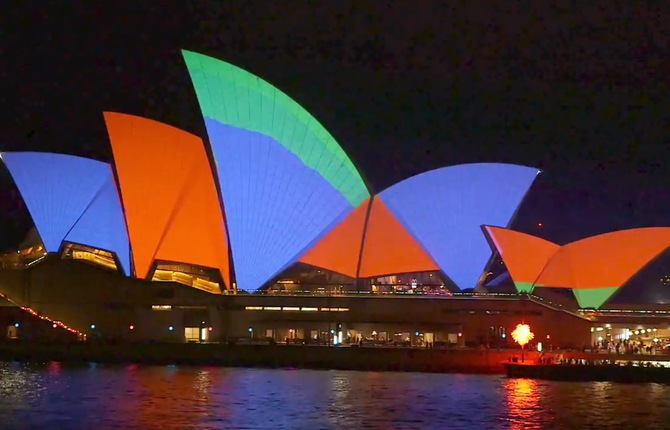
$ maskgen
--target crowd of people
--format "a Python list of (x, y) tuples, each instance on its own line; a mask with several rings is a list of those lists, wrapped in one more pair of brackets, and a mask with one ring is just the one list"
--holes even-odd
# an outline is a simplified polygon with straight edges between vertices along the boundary
[(597, 352), (615, 354), (639, 354), (656, 355), (667, 354), (670, 350), (670, 344), (656, 339), (650, 341), (638, 340), (631, 340), (609, 341), (598, 341), (594, 342), (593, 347), (594, 351)]

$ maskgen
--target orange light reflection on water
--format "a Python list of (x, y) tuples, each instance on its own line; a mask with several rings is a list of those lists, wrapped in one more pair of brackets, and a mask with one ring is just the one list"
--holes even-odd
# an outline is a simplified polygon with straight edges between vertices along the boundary
[(171, 366), (161, 368), (144, 369), (135, 372), (135, 380), (143, 392), (135, 406), (139, 421), (148, 428), (154, 428), (159, 425), (163, 428), (189, 428), (207, 419), (211, 415), (211, 410), (215, 404), (219, 419), (227, 418), (227, 409), (222, 402), (216, 402), (213, 398), (217, 386), (223, 382), (221, 378), (225, 371), (213, 368), (195, 368)]
[(540, 402), (541, 395), (539, 391), (539, 381), (530, 379), (515, 379), (507, 379), (504, 385), (508, 407), (511, 429), (523, 429), (542, 428), (529, 426), (529, 423), (536, 423), (539, 421), (537, 415), (543, 413)]

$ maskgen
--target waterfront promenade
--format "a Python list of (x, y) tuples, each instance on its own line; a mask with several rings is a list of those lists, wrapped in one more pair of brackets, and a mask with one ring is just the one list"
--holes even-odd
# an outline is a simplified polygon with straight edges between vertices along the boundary
[[(185, 343), (99, 343), (95, 342), (73, 343), (0, 342), (0, 361), (20, 361), (43, 362), (47, 361), (76, 362), (163, 364), (207, 365), (234, 367), (296, 368), (383, 371), (452, 372), (464, 373), (505, 374), (504, 363), (521, 360), (521, 351), (517, 349), (500, 350), (467, 348), (438, 349), (414, 348), (386, 348), (262, 345), (191, 344)], [(556, 362), (560, 359), (589, 360), (654, 361), (670, 361), (670, 355), (613, 355), (567, 351), (543, 353), (542, 358)], [(529, 351), (524, 354), (524, 362), (537, 363), (540, 359), (540, 352)]]
[[(0, 361), (39, 361), (163, 364), (213, 365), (232, 367), (300, 368), (383, 371), (457, 372), (466, 373), (501, 374), (505, 372), (502, 364), (520, 351), (468, 349), (382, 348), (310, 346), (202, 344), (174, 343), (97, 343), (93, 342), (64, 344), (60, 343), (31, 343), (9, 342), (0, 344)], [(537, 359), (538, 353), (528, 353), (527, 359)]]

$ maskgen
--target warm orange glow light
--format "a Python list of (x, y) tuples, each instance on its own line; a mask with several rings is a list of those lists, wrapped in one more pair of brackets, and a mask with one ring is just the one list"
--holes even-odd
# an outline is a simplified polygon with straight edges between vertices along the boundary
[(511, 334), (513, 339), (521, 346), (528, 344), (528, 342), (534, 338), (534, 334), (531, 331), (529, 325), (525, 324), (518, 324), (514, 330)]

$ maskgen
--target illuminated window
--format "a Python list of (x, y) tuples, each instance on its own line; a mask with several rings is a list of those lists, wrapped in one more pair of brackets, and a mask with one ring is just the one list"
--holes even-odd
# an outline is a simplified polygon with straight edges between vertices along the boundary
[(211, 293), (220, 295), (221, 291), (220, 283), (216, 279), (217, 274), (215, 270), (203, 268), (187, 264), (167, 263), (158, 263), (156, 269), (153, 274), (152, 280), (160, 282), (175, 282)]
[(117, 271), (118, 269), (116, 262), (112, 253), (107, 251), (97, 249), (82, 245), (76, 244), (68, 243), (63, 251), (62, 258), (67, 259), (79, 260), (112, 270)]
[(184, 328), (185, 334), (185, 340), (188, 342), (198, 342), (200, 339), (200, 328), (198, 327), (186, 327)]
[(42, 245), (36, 245), (15, 251), (11, 251), (0, 254), (0, 267), (5, 268), (20, 268), (29, 267), (43, 260), (46, 255), (46, 251)]

